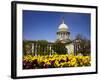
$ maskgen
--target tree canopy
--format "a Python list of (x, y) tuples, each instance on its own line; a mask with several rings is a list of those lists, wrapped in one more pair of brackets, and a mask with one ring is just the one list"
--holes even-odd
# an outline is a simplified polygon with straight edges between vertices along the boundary
[(52, 48), (54, 51), (55, 52), (58, 54), (66, 54), (67, 53), (67, 49), (65, 48), (65, 44), (57, 42), (58, 43), (54, 43), (52, 46)]
[(75, 40), (79, 40), (80, 42), (79, 43), (80, 47), (78, 51), (77, 50), (77, 54), (80, 53), (82, 53), (84, 55), (90, 55), (91, 51), (91, 46), (90, 42), (91, 44), (90, 40), (87, 39), (87, 38), (80, 34), (77, 35)]

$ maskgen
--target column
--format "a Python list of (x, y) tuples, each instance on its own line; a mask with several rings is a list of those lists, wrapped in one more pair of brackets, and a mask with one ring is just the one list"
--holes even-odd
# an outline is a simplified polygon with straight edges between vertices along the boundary
[(65, 39), (67, 39), (66, 36), (66, 31), (65, 34)]
[(61, 37), (61, 33), (59, 33), (59, 40)]
[(68, 39), (68, 33), (66, 33), (66, 39)]
[(37, 44), (36, 42), (35, 49), (35, 56), (37, 56)]
[(34, 43), (32, 43), (32, 55), (34, 55)]
[(51, 49), (51, 44), (49, 45), (50, 51), (50, 56), (52, 54)]
[(76, 50), (77, 52), (76, 47), (76, 43), (74, 43), (74, 53), (76, 56)]
[(61, 37), (62, 39), (63, 35), (61, 32)]
[(58, 35), (58, 39), (60, 39), (60, 32)]

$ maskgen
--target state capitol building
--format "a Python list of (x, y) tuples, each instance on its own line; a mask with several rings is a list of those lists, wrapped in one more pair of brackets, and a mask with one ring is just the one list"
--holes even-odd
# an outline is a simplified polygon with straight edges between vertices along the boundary
[[(71, 40), (70, 38), (70, 34), (71, 34), (69, 30), (69, 28), (67, 24), (65, 24), (64, 19), (65, 18), (63, 18), (59, 26), (58, 25), (58, 29), (56, 33), (57, 37), (56, 42), (61, 42), (59, 43), (65, 44), (65, 49), (66, 47), (67, 51), (68, 54), (73, 53), (76, 55), (75, 52), (76, 54), (76, 50), (77, 52), (80, 47), (79, 42), (79, 40)], [(40, 45), (35, 42), (36, 43), (32, 43), (31, 47), (32, 49), (27, 53), (31, 53), (30, 52), (35, 54), (33, 55), (39, 55), (37, 54), (38, 50), (37, 50), (39, 46), (40, 48)], [(57, 53), (53, 51), (51, 47), (53, 45), (51, 44), (55, 44), (53, 42), (49, 42), (47, 46), (47, 48), (49, 48), (51, 52), (50, 53), (50, 54), (55, 53)]]

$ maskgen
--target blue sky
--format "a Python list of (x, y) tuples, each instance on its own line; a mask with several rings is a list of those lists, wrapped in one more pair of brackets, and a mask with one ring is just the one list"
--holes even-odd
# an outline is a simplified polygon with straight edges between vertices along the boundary
[(58, 32), (58, 28), (62, 20), (62, 17), (64, 17), (65, 24), (68, 25), (70, 33), (71, 33), (70, 36), (73, 40), (77, 34), (81, 34), (87, 38), (90, 39), (90, 29), (91, 31), (90, 26), (91, 26), (90, 23), (91, 18), (90, 14), (84, 13), (77, 13), (61, 12), (53, 12), (41, 11), (37, 11), (23, 10), (23, 39), (28, 40), (42, 40), (55, 41), (57, 36), (56, 35), (57, 30)]

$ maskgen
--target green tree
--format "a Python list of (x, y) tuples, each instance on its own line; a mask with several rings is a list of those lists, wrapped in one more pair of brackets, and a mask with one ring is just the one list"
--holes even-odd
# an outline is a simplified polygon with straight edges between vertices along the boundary
[(54, 43), (52, 46), (52, 48), (54, 51), (55, 52), (58, 54), (66, 54), (67, 53), (67, 49), (65, 48), (65, 44), (57, 42), (58, 43)]
[(91, 44), (90, 46), (90, 40), (89, 40), (82, 35), (80, 34), (79, 33), (76, 37), (76, 40), (79, 41), (75, 44), (79, 44), (80, 47), (78, 51), (77, 50), (77, 54), (80, 53), (82, 53), (84, 55), (90, 55), (91, 51), (90, 50), (91, 46), (90, 48)]
[(23, 41), (23, 54), (25, 55), (33, 53), (31, 51), (32, 47), (31, 46), (31, 42), (29, 41)]
[[(39, 40), (37, 41), (33, 40), (35, 41), (25, 40), (23, 42), (23, 51), (24, 55), (29, 54), (35, 55), (35, 53), (32, 53), (32, 43), (34, 43), (35, 47), (35, 48), (37, 51), (36, 55), (37, 54), (42, 55), (47, 55), (51, 52), (50, 51), (48, 47), (47, 49), (48, 41), (44, 40)], [(36, 46), (37, 44), (37, 48)]]
[(37, 47), (38, 52), (36, 52), (40, 55), (47, 55), (48, 53), (47, 54), (47, 49), (48, 41), (44, 40), (39, 40), (38, 39), (37, 44), (39, 44), (38, 49)]

